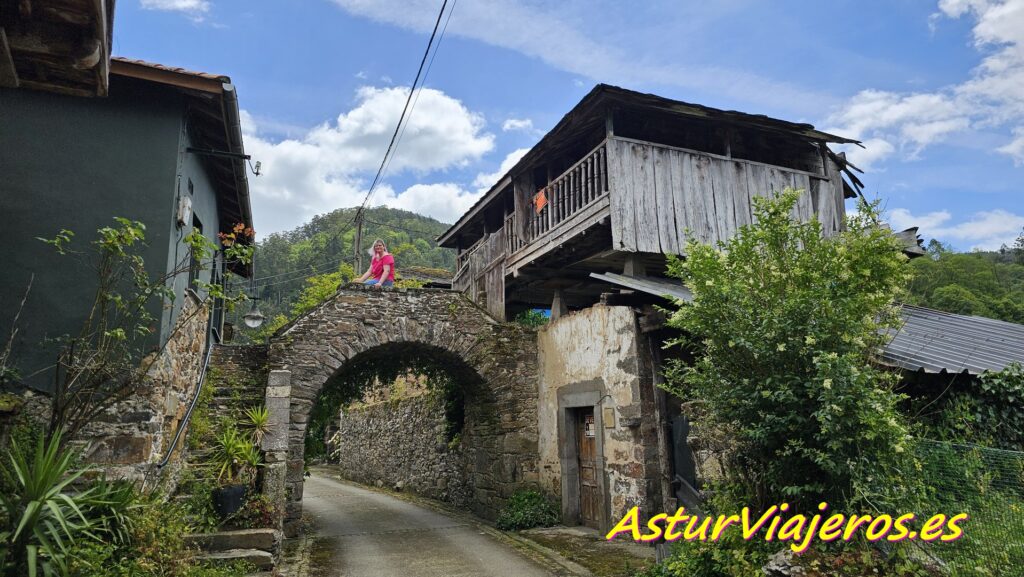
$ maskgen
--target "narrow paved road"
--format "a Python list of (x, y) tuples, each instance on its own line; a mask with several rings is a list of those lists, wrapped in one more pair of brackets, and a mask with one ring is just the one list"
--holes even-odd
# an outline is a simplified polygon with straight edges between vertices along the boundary
[(500, 541), (465, 522), (398, 499), (321, 476), (312, 476), (305, 481), (303, 504), (306, 515), (314, 520), (316, 531), (315, 553), (309, 574), (323, 577), (550, 577), (551, 573)]

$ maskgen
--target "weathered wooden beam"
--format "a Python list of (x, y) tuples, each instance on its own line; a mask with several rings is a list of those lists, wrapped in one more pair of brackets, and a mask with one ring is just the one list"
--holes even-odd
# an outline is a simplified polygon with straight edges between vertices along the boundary
[(19, 87), (19, 81), (16, 69), (14, 65), (13, 59), (4, 28), (0, 27), (0, 86), (4, 87), (13, 88)]
[(45, 91), (74, 96), (89, 97), (95, 96), (93, 91), (84, 89), (67, 87), (45, 82), (41, 82), (19, 79), (20, 87), (34, 90)]
[(95, 38), (99, 47), (98, 62), (94, 69), (96, 77), (97, 87), (96, 92), (98, 96), (107, 96), (109, 89), (109, 80), (111, 49), (109, 40), (112, 36), (108, 27), (107, 0), (93, 0), (96, 13), (95, 32)]

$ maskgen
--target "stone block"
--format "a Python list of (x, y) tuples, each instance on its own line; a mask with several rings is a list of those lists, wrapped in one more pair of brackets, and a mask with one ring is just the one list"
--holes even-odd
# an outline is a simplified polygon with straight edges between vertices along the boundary
[(265, 551), (252, 549), (235, 549), (231, 550), (197, 555), (196, 559), (201, 560), (214, 565), (224, 565), (237, 562), (246, 562), (251, 564), (258, 570), (268, 570), (273, 569), (275, 564), (274, 557), (271, 553)]
[(147, 462), (151, 456), (154, 439), (149, 435), (121, 435), (104, 439), (87, 461), (92, 464), (139, 464)]
[(186, 543), (209, 552), (224, 551), (235, 549), (254, 549), (274, 553), (278, 550), (281, 540), (281, 533), (274, 529), (268, 528), (264, 529), (251, 529), (194, 534), (186, 536)]
[(271, 370), (267, 378), (267, 388), (290, 387), (291, 383), (291, 371), (285, 370)]
[(287, 386), (268, 386), (266, 389), (266, 399), (285, 399), (290, 397), (291, 393), (291, 385)]

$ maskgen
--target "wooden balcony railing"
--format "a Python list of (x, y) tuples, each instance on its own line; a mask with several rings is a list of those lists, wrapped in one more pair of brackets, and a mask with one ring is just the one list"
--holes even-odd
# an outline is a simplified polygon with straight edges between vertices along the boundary
[[(537, 238), (554, 229), (561, 223), (592, 203), (608, 191), (606, 141), (601, 144), (542, 189), (546, 202), (540, 211), (531, 208), (531, 215), (526, 227), (527, 239), (519, 245), (519, 249)], [(510, 228), (506, 221), (506, 229)]]
[(503, 230), (506, 248), (506, 254), (512, 254), (522, 248), (526, 243), (516, 232), (516, 216), (514, 213), (507, 216), (504, 223)]

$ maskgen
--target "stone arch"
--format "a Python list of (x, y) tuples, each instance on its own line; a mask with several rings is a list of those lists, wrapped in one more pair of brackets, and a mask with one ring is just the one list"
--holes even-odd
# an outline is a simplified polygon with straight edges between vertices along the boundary
[(441, 349), (457, 357), (481, 377), (483, 394), (477, 397), (476, 419), (468, 454), (474, 489), (472, 508), (479, 514), (493, 518), (504, 499), (520, 486), (537, 482), (537, 433), (536, 334), (513, 324), (499, 322), (461, 293), (436, 289), (375, 290), (360, 286), (341, 287), (333, 297), (283, 329), (271, 339), (268, 358), (271, 374), (267, 396), (270, 403), (271, 391), (289, 390), (287, 438), (281, 438), (274, 455), (268, 454), (268, 466), (282, 459), (287, 460), (283, 483), (286, 503), (285, 528), (290, 534), (300, 518), (304, 468), (303, 443), (310, 410), (324, 386), (346, 362), (367, 351), (386, 344), (413, 343)]

